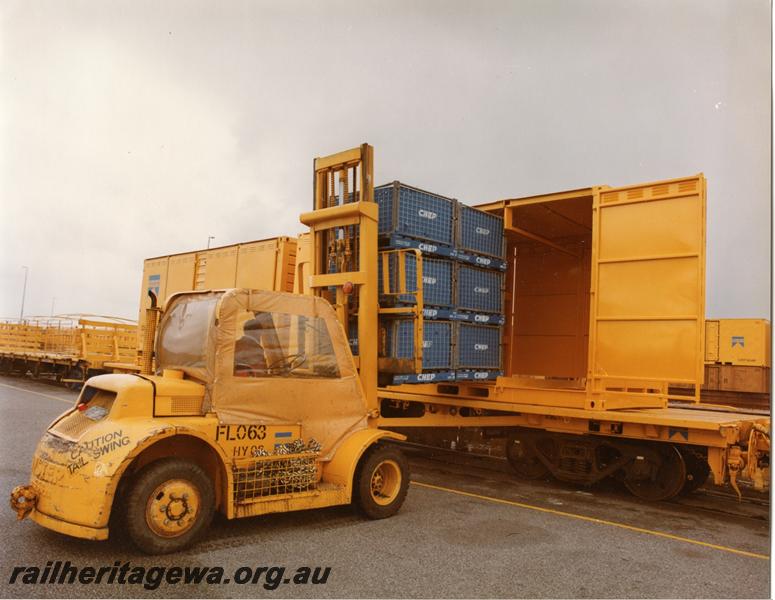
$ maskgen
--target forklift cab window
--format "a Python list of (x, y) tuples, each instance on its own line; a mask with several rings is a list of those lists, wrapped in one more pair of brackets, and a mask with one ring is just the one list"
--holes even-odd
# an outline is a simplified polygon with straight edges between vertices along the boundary
[(234, 375), (240, 377), (340, 377), (339, 370), (332, 344), (324, 321), (318, 318), (272, 312), (244, 311), (239, 318), (240, 323), (234, 348)]
[(160, 324), (157, 348), (158, 373), (167, 368), (205, 368), (207, 361), (207, 352), (208, 337), (214, 318), (214, 312), (219, 297), (213, 294), (180, 298), (165, 314)]

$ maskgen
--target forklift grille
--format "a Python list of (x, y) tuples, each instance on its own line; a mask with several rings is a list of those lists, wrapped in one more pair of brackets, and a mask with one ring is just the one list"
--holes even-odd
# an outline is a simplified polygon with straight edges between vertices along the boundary
[(78, 439), (89, 428), (94, 425), (94, 421), (90, 420), (77, 410), (72, 412), (57, 423), (55, 427), (52, 427), (52, 431), (72, 439)]
[(262, 497), (310, 491), (315, 489), (317, 480), (316, 461), (318, 454), (313, 452), (308, 453), (263, 457), (257, 457), (248, 464), (241, 467), (233, 466), (234, 484), (234, 503), (245, 503)]
[[(82, 411), (75, 408), (54, 423), (50, 428), (51, 432), (70, 439), (76, 441), (90, 428), (98, 421), (109, 413), (116, 396), (116, 392), (100, 389), (90, 386), (85, 386), (79, 398), (79, 403), (88, 410)], [(98, 409), (96, 414), (87, 409)]]

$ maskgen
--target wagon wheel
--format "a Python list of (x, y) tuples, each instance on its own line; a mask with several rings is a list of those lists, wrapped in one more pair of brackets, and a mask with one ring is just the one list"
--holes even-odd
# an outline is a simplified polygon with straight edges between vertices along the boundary
[(657, 452), (651, 452), (645, 451), (629, 464), (625, 472), (624, 484), (631, 493), (637, 497), (649, 501), (662, 501), (673, 497), (681, 491), (686, 481), (686, 466), (683, 456), (675, 446), (670, 446)]
[(687, 474), (683, 487), (680, 494), (689, 494), (700, 488), (707, 480), (710, 474), (710, 467), (705, 457), (699, 451), (692, 449), (684, 449), (682, 452), (686, 467)]
[(70, 368), (67, 373), (66, 379), (75, 379), (79, 380), (78, 382), (72, 381), (68, 381), (65, 385), (70, 389), (76, 391), (80, 390), (83, 384), (85, 377), (85, 372), (84, 367), (80, 365), (77, 365)]
[(510, 465), (519, 478), (530, 480), (537, 480), (548, 476), (551, 472), (540, 459), (533, 440), (528, 437), (518, 433), (513, 433), (507, 438), (506, 445), (506, 456)]

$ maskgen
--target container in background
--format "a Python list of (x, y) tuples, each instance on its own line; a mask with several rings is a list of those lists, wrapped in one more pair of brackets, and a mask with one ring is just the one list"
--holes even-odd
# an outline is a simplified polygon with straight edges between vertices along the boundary
[(705, 361), (709, 363), (716, 363), (732, 365), (771, 367), (771, 326), (769, 321), (764, 319), (720, 319), (705, 321)]

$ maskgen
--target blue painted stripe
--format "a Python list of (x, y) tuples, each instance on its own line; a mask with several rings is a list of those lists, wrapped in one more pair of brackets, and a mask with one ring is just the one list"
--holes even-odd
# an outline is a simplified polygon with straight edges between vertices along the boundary
[(276, 438), (285, 438), (292, 437), (292, 432), (278, 432), (274, 434)]

